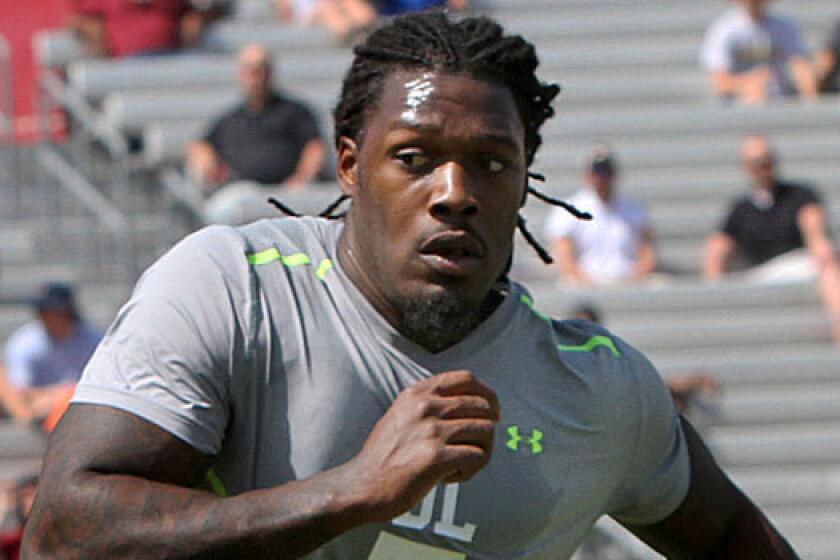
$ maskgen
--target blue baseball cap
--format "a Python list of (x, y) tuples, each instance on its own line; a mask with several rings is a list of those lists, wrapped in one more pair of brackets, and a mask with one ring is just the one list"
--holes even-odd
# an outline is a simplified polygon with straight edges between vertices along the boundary
[(62, 282), (48, 282), (42, 286), (37, 295), (32, 298), (30, 302), (38, 311), (55, 310), (64, 310), (70, 312), (74, 317), (78, 317), (75, 301), (74, 292), (71, 286)]

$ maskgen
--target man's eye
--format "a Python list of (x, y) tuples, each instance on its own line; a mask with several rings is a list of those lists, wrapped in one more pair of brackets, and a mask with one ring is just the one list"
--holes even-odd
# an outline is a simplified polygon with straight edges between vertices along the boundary
[(509, 166), (506, 162), (498, 158), (492, 157), (487, 157), (484, 162), (484, 166), (489, 172), (494, 173), (499, 173), (505, 170)]
[(396, 155), (396, 158), (400, 160), (406, 167), (413, 168), (419, 168), (429, 163), (430, 157), (420, 152), (401, 152)]

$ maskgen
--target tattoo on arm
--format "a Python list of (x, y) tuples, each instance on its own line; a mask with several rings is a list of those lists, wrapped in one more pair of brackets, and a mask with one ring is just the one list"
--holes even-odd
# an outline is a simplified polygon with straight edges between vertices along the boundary
[(211, 460), (163, 430), (135, 416), (106, 407), (74, 404), (54, 435), (48, 451), (36, 501), (23, 541), (26, 558), (54, 557), (73, 558), (267, 558), (296, 557), (307, 553), (352, 527), (351, 516), (336, 505), (343, 485), (337, 469), (306, 481), (298, 481), (225, 499), (206, 491), (190, 488), (203, 478)]

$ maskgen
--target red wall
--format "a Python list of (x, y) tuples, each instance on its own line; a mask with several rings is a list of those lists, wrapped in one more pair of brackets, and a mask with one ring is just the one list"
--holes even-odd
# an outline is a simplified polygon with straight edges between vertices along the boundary
[(35, 127), (35, 79), (36, 73), (31, 45), (31, 38), (34, 32), (40, 29), (62, 27), (68, 19), (70, 0), (0, 0), (0, 32), (11, 46), (14, 74), (17, 137), (22, 140), (34, 138)]

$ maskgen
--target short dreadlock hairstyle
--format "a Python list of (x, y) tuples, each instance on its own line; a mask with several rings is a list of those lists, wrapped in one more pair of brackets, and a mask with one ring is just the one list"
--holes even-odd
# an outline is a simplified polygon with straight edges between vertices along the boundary
[(558, 85), (541, 83), (534, 73), (539, 63), (534, 47), (520, 36), (505, 36), (501, 25), (486, 17), (476, 17), (453, 21), (443, 12), (433, 11), (404, 15), (373, 32), (365, 42), (354, 49), (355, 58), (343, 81), (340, 99), (334, 111), (334, 132), (336, 145), (342, 136), (361, 142), (368, 116), (376, 110), (386, 78), (395, 71), (420, 69), (461, 73), (507, 87), (512, 94), (524, 126), (527, 162), (530, 166), (542, 140), (539, 131), (543, 123), (555, 113), (550, 104), (560, 91)]
[[(430, 11), (401, 16), (373, 32), (366, 41), (354, 49), (355, 58), (343, 81), (339, 101), (334, 110), (334, 141), (338, 147), (342, 136), (363, 143), (367, 118), (377, 109), (386, 78), (397, 71), (422, 69), (468, 75), (474, 78), (504, 86), (511, 92), (524, 128), (524, 140), (527, 162), (529, 168), (542, 142), (540, 130), (545, 121), (555, 115), (551, 104), (560, 91), (559, 85), (541, 82), (535, 74), (539, 63), (534, 46), (518, 35), (505, 35), (502, 26), (488, 17), (476, 17), (454, 20), (441, 11)], [(542, 194), (529, 185), (526, 191), (544, 201), (564, 207), (579, 218), (587, 219), (591, 217), (564, 202)], [(552, 259), (525, 227), (525, 219), (519, 216), (518, 227), (525, 238), (545, 262), (550, 263)], [(320, 215), (330, 218), (343, 216), (332, 214), (348, 196), (343, 194)], [(544, 180), (541, 175), (529, 172), (530, 179)]]

